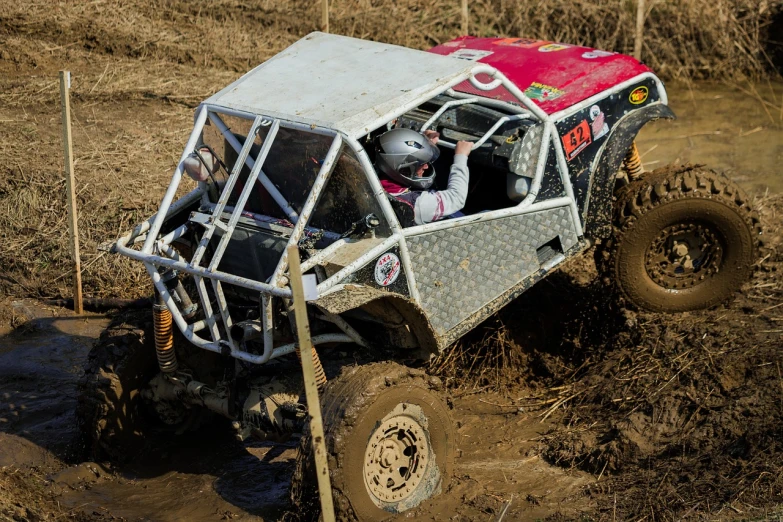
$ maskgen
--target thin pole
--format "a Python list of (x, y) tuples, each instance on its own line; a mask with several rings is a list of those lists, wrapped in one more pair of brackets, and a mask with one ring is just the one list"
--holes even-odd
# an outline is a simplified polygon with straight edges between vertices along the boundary
[(329, 13), (328, 0), (322, 0), (321, 5), (322, 3), (322, 24), (321, 22), (322, 31), (329, 34)]
[(468, 18), (469, 20), (468, 13), (468, 0), (461, 0), (462, 25), (462, 35), (468, 35)]
[(637, 0), (636, 26), (636, 30), (634, 46), (634, 56), (637, 60), (641, 60), (643, 41), (643, 34), (645, 15), (645, 0)]
[(301, 355), (300, 360), (303, 372), (308, 412), (310, 416), (310, 429), (317, 477), (323, 522), (333, 522), (335, 518), (328, 466), (319, 396), (312, 356), (313, 349), (311, 339), (302, 279), (299, 251), (295, 244), (287, 248), (288, 256), (290, 283), (292, 293), (296, 327), (296, 333)]
[(73, 150), (71, 127), (71, 120), (69, 96), (70, 86), (70, 71), (59, 71), (62, 117), (62, 127), (65, 164), (66, 186), (66, 195), (68, 214), (69, 231), (74, 274), (74, 286), (73, 290), (74, 300), (74, 310), (76, 314), (83, 314), (83, 307), (82, 288), (80, 264), (80, 250), (78, 232), (78, 226), (73, 159), (72, 148)]

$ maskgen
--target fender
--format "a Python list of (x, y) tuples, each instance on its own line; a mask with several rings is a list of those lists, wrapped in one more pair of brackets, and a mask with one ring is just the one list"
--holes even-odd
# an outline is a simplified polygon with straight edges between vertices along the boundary
[(437, 354), (442, 347), (427, 316), (418, 304), (406, 296), (393, 292), (386, 291), (359, 284), (346, 284), (341, 290), (330, 293), (317, 299), (314, 303), (334, 314), (339, 315), (354, 310), (360, 309), (366, 313), (383, 321), (390, 321), (404, 327), (407, 336), (414, 339), (399, 339), (396, 344), (401, 347), (406, 345), (419, 347), (419, 358), (427, 360), (431, 354)]
[(593, 239), (610, 237), (611, 233), (612, 209), (612, 200), (616, 175), (628, 150), (635, 139), (639, 131), (646, 123), (660, 119), (676, 119), (674, 112), (666, 105), (658, 103), (649, 105), (626, 115), (614, 126), (606, 143), (594, 160), (596, 167), (593, 172), (593, 177), (588, 200), (588, 208), (585, 214), (584, 232), (586, 237)]

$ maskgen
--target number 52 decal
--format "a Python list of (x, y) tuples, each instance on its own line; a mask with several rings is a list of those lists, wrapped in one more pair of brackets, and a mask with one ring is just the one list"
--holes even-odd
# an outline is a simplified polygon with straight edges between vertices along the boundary
[(590, 128), (587, 120), (583, 120), (575, 127), (566, 133), (562, 138), (565, 154), (568, 161), (572, 160), (574, 158), (592, 142), (592, 138)]

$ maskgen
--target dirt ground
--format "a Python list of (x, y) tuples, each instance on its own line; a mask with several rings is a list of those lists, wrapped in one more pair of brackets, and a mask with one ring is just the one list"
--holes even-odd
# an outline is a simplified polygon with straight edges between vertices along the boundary
[[(547, 279), (485, 323), (429, 368), (449, 384), (460, 440), (455, 479), (448, 491), (403, 517), (424, 520), (514, 520), (783, 520), (783, 251), (781, 231), (783, 208), (783, 83), (737, 84), (682, 83), (669, 85), (670, 104), (680, 119), (648, 125), (637, 140), (647, 169), (680, 162), (704, 163), (729, 175), (753, 195), (765, 229), (762, 257), (752, 279), (732, 302), (713, 310), (670, 316), (629, 311), (603, 292), (590, 256)], [(91, 17), (86, 3), (58, 3), (48, 18), (46, 2), (29, 6), (6, 6), (0, 17), (0, 290), (0, 520), (292, 520), (286, 493), (296, 445), (240, 444), (219, 427), (192, 436), (155, 439), (139, 458), (118, 469), (82, 460), (75, 429), (76, 384), (89, 348), (109, 319), (97, 314), (80, 317), (32, 298), (70, 297), (64, 210), (57, 71), (66, 67), (73, 72), (73, 118), (85, 292), (92, 297), (140, 297), (150, 292), (147, 277), (136, 264), (98, 251), (97, 247), (153, 213), (186, 138), (197, 102), (297, 38), (300, 22), (280, 14), (257, 21), (265, 31), (254, 41), (237, 18), (250, 15), (240, 8), (223, 18), (184, 9), (168, 21), (165, 8), (153, 24), (142, 23), (127, 7), (116, 17)], [(202, 41), (207, 32), (224, 38), (225, 50)]]

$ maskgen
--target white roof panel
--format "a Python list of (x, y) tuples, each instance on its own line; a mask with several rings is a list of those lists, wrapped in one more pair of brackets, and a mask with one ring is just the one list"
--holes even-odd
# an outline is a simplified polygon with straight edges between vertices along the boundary
[(437, 92), (466, 78), (475, 63), (468, 61), (387, 44), (316, 32), (312, 33), (252, 70), (230, 85), (208, 99), (207, 103), (238, 110), (331, 128), (357, 138), (391, 118), (403, 108), (407, 110)]

